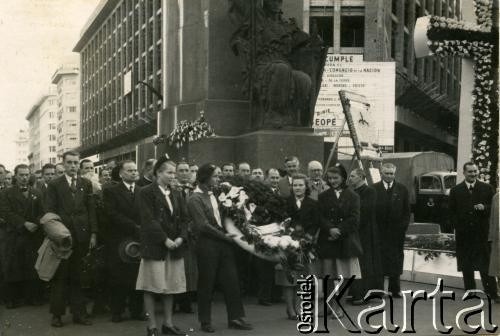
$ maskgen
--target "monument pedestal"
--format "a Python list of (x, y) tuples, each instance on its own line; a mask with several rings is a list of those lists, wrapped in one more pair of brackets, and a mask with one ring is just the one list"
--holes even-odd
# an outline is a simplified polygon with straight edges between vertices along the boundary
[(236, 163), (244, 161), (249, 163), (253, 167), (259, 167), (265, 169), (272, 168), (282, 168), (284, 160), (287, 156), (297, 156), (304, 163), (314, 160), (323, 161), (324, 153), (324, 146), (323, 137), (306, 130), (301, 131), (283, 130), (261, 130), (237, 136), (221, 136), (199, 140), (188, 145), (188, 157), (189, 161), (199, 164), (210, 162), (217, 164), (221, 164), (225, 162), (231, 162)]

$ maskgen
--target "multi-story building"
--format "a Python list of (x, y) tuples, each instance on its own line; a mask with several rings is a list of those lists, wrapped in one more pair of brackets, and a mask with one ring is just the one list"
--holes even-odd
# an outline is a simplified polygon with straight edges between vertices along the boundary
[(42, 96), (32, 108), (26, 117), (29, 123), (29, 143), (30, 153), (28, 157), (30, 165), (32, 169), (40, 169), (45, 163), (57, 163), (57, 119), (56, 115), (57, 111), (57, 97), (51, 88), (51, 93), (47, 95)]
[(162, 108), (161, 100), (154, 92), (161, 92), (162, 78), (162, 0), (103, 0), (98, 6), (84, 28), (74, 51), (80, 53), (81, 71), (81, 156), (99, 155), (100, 160), (136, 158), (136, 148), (149, 143), (152, 149), (152, 138), (156, 133), (157, 114)]
[(304, 0), (304, 28), (308, 29), (314, 25), (318, 28), (319, 34), (330, 48), (330, 52), (336, 54), (362, 54), (364, 61), (372, 61), (379, 62), (396, 61), (396, 85), (395, 152), (431, 150), (445, 152), (456, 157), (458, 128), (458, 106), (460, 91), (461, 60), (457, 57), (416, 59), (413, 46), (413, 31), (417, 17), (429, 15), (436, 15), (459, 19), (461, 5), (459, 0)]
[(29, 131), (25, 129), (20, 129), (16, 137), (15, 142), (16, 149), (15, 152), (15, 164), (29, 164), (28, 156), (30, 152), (28, 151), (30, 150), (29, 143)]
[(60, 160), (64, 152), (77, 148), (80, 144), (80, 92), (79, 69), (78, 65), (66, 64), (56, 70), (52, 77), (52, 84), (56, 85), (57, 89), (57, 155)]

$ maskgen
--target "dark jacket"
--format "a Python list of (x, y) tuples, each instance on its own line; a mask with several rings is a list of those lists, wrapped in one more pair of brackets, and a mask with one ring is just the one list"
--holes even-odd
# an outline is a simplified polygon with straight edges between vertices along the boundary
[(408, 191), (405, 186), (398, 182), (394, 181), (392, 187), (389, 191), (386, 190), (382, 181), (372, 185), (377, 194), (376, 211), (376, 219), (379, 235), (382, 266), (385, 275), (389, 275), (393, 276), (401, 274), (403, 269), (404, 255), (404, 248), (405, 234), (409, 224), (410, 216), (410, 209), (408, 195)]
[(143, 176), (141, 176), (139, 180), (135, 183), (140, 187), (144, 187), (151, 184), (152, 182), (152, 181), (147, 179)]
[(188, 198), (188, 211), (194, 225), (194, 230), (196, 234), (197, 238), (209, 238), (229, 242), (229, 240), (225, 234), (225, 230), (217, 224), (216, 218), (214, 216), (209, 194), (205, 192), (195, 192)]
[(132, 195), (124, 184), (121, 182), (103, 189), (103, 197), (104, 207), (107, 213), (108, 231), (108, 242), (115, 244), (119, 244), (123, 239), (130, 238), (137, 240), (140, 238), (139, 229), (140, 231), (140, 221), (139, 212), (135, 200), (138, 194), (140, 187), (136, 186)]
[(141, 256), (143, 259), (164, 260), (168, 252), (174, 258), (182, 257), (185, 245), (184, 243), (177, 250), (169, 251), (165, 245), (166, 238), (174, 240), (180, 236), (185, 243), (187, 239), (187, 215), (185, 212), (186, 207), (183, 203), (185, 199), (175, 190), (171, 190), (170, 197), (173, 209), (173, 213), (170, 212), (165, 196), (160, 189), (158, 183), (154, 182), (149, 185), (140, 189), (137, 198), (137, 205), (140, 215), (140, 224)]
[(119, 247), (121, 242), (128, 238), (138, 241), (140, 237), (139, 213), (136, 204), (135, 199), (138, 194), (139, 186), (134, 187), (134, 194), (131, 193), (122, 182), (103, 188), (103, 208), (106, 220), (106, 238), (105, 249), (107, 257), (111, 284), (124, 284), (131, 288), (135, 288), (135, 282), (137, 278), (138, 264), (130, 263), (125, 263), (121, 258), (119, 252)]
[(292, 187), (290, 183), (288, 175), (279, 180), (278, 184), (279, 192), (281, 197), (286, 198), (290, 197), (292, 193)]
[[(491, 206), (491, 201), (494, 194), (493, 188), (489, 185), (480, 181), (476, 181), (472, 194), (467, 190), (467, 185), (463, 182), (452, 188), (450, 192), (449, 201), (450, 222), (455, 231), (457, 262), (458, 270), (475, 270), (488, 272), (489, 249), (488, 240), (489, 217)], [(483, 211), (477, 211), (473, 209), (475, 204), (483, 204), (487, 208)]]
[[(360, 204), (359, 197), (356, 193), (349, 189), (343, 189), (338, 200), (334, 189), (332, 187), (319, 195), (319, 205), (321, 220), (321, 227), (318, 239), (318, 248), (320, 258), (324, 259), (347, 258), (360, 256), (362, 252), (358, 234), (360, 211)], [(330, 235), (329, 230), (332, 228), (340, 228), (341, 236), (335, 240), (329, 240)]]
[(314, 237), (318, 231), (320, 223), (319, 216), (319, 209), (318, 202), (311, 198), (306, 196), (302, 202), (300, 210), (298, 209), (295, 196), (291, 195), (287, 200), (287, 213), (291, 219), (291, 224), (296, 230), (298, 226), (299, 227), (308, 234)]
[(378, 230), (376, 220), (376, 191), (365, 184), (354, 190), (360, 196), (360, 216), (359, 235), (363, 252), (363, 254), (360, 258), (360, 264), (363, 278), (381, 274), (380, 244), (378, 236)]
[(43, 212), (42, 200), (40, 192), (33, 188), (29, 188), (28, 193), (28, 198), (24, 196), (18, 186), (13, 186), (2, 192), (0, 197), (0, 212), (5, 221), (4, 272), (7, 281), (20, 281), (36, 279), (38, 274), (34, 271), (34, 267), (37, 257), (37, 252), (43, 240), (43, 231), (40, 226), (35, 232), (31, 232), (26, 229), (24, 225), (25, 222), (31, 222), (38, 225)]
[(80, 243), (84, 253), (88, 245), (91, 233), (97, 233), (97, 222), (95, 208), (95, 202), (91, 182), (85, 179), (78, 177), (76, 181), (76, 191), (74, 195), (71, 190), (65, 174), (49, 182), (46, 194), (44, 198), (44, 203), (45, 212), (51, 212), (60, 216), (63, 224), (70, 230), (74, 242)]

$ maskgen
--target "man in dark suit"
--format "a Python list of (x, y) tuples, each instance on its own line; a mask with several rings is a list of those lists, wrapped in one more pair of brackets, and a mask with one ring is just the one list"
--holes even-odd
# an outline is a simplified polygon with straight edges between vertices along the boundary
[(139, 320), (144, 320), (142, 305), (142, 293), (135, 290), (135, 282), (137, 278), (139, 263), (127, 263), (120, 258), (119, 251), (119, 245), (127, 239), (139, 241), (139, 212), (135, 204), (135, 200), (137, 189), (136, 182), (138, 178), (137, 166), (134, 161), (127, 160), (119, 164), (122, 182), (113, 185), (103, 190), (104, 207), (108, 216), (109, 225), (106, 244), (107, 248), (107, 257), (109, 268), (110, 278), (112, 322), (117, 323), (123, 321), (122, 315), (128, 300), (128, 306), (132, 319)]
[(377, 193), (376, 214), (380, 243), (383, 276), (389, 276), (389, 284), (388, 291), (391, 292), (393, 297), (400, 298), (400, 276), (403, 270), (405, 234), (409, 224), (410, 218), (410, 212), (408, 192), (407, 188), (403, 185), (395, 181), (396, 166), (390, 163), (384, 163), (381, 168), (382, 181), (374, 184), (373, 186)]
[(289, 198), (291, 194), (292, 176), (300, 171), (300, 163), (298, 158), (294, 156), (286, 157), (284, 164), (287, 175), (281, 179), (280, 178), (279, 185), (280, 195), (285, 198)]
[(154, 159), (149, 159), (145, 162), (143, 170), (142, 175), (136, 184), (140, 187), (142, 187), (148, 185), (152, 183), (154, 177), (153, 174), (153, 169), (156, 162), (156, 160)]
[(0, 211), (5, 221), (6, 234), (5, 239), (5, 278), (7, 286), (7, 308), (18, 308), (24, 295), (25, 302), (35, 305), (42, 305), (43, 291), (43, 284), (39, 279), (34, 267), (37, 257), (37, 252), (43, 240), (43, 233), (39, 225), (39, 220), (43, 213), (42, 199), (39, 191), (28, 186), (30, 171), (28, 166), (23, 163), (15, 167), (16, 185), (1, 193), (0, 202)]
[(48, 183), (55, 178), (56, 174), (56, 169), (55, 165), (48, 163), (49, 164), (45, 164), (42, 168), (42, 173), (43, 181), (40, 182), (36, 184), (36, 188), (41, 192), (42, 196), (42, 198), (44, 197), (48, 186)]
[(495, 301), (499, 301), (496, 279), (488, 275), (489, 259), (490, 254), (488, 241), (489, 219), (492, 198), (494, 193), (493, 188), (489, 185), (478, 180), (478, 168), (473, 162), (466, 162), (463, 167), (464, 181), (451, 189), (449, 199), (449, 212), (451, 216), (450, 220), (451, 224), (455, 231), (457, 264), (459, 271), (462, 271), (463, 275), (464, 286), (466, 290), (475, 289), (474, 271), (479, 271), (485, 292)]
[[(73, 245), (71, 258), (62, 261), (52, 281), (51, 286), (50, 311), (53, 315), (51, 326), (62, 327), (61, 316), (65, 313), (68, 296), (70, 300), (74, 323), (85, 325), (92, 325), (91, 321), (87, 317), (82, 290), (81, 276), (82, 270), (82, 259), (87, 253), (89, 249), (93, 249), (96, 245), (97, 222), (95, 211), (95, 202), (91, 182), (77, 176), (79, 165), (79, 154), (75, 152), (67, 152), (62, 155), (65, 169), (65, 174), (49, 182), (45, 198), (45, 211), (59, 215), (63, 224), (71, 231)], [(66, 292), (69, 286), (70, 295)]]

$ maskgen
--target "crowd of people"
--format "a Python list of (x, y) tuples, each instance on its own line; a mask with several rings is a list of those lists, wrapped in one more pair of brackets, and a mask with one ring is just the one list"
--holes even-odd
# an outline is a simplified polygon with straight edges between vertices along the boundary
[[(246, 163), (203, 164), (199, 167), (184, 161), (175, 163), (166, 156), (146, 161), (140, 174), (134, 161), (110, 162), (96, 174), (93, 161), (79, 157), (77, 152), (66, 152), (58, 165), (47, 164), (33, 174), (27, 165), (19, 164), (11, 174), (0, 164), (0, 297), (7, 308), (14, 309), (22, 305), (40, 305), (49, 300), (52, 327), (62, 327), (66, 308), (70, 306), (74, 324), (91, 325), (90, 317), (109, 308), (112, 322), (120, 323), (126, 318), (147, 322), (147, 335), (186, 335), (173, 323), (174, 312), (192, 313), (195, 302), (202, 331), (214, 332), (211, 308), (215, 290), (220, 289), (224, 294), (229, 329), (252, 330), (252, 325), (246, 321), (242, 296), (255, 293), (258, 305), (267, 306), (284, 301), (287, 319), (297, 321), (298, 310), (295, 279), (286, 276), (279, 265), (253, 256), (236, 246), (231, 235), (226, 232), (217, 198), (218, 186), (237, 177), (261, 182), (280, 197), (295, 229), (307, 232), (315, 241), (318, 258), (306, 267), (307, 271), (318, 276), (330, 275), (333, 282), (339, 275), (358, 278), (348, 294), (351, 305), (364, 305), (368, 290), (384, 288), (384, 279), (388, 276), (388, 290), (394, 299), (401, 297), (400, 276), (403, 270), (405, 233), (410, 222), (410, 207), (407, 188), (396, 180), (396, 166), (387, 162), (380, 167), (381, 181), (369, 187), (363, 168), (349, 172), (340, 164), (328, 168), (325, 175), (321, 162), (309, 161), (303, 175), (298, 157), (285, 158), (284, 166), (264, 170)], [(453, 188), (450, 194), (451, 220), (456, 232), (458, 268), (463, 272), (465, 289), (475, 289), (474, 271), (480, 271), (485, 292), (498, 303), (496, 276), (500, 273), (498, 250), (498, 203), (498, 194), (492, 208), (493, 188), (477, 179), (478, 171), (476, 164), (468, 163), (463, 166), (465, 181)], [(40, 247), (47, 239), (46, 223), (57, 220), (70, 232), (72, 253), (60, 257), (57, 268), (49, 282), (42, 282), (35, 268)], [(156, 321), (161, 310), (163, 323)], [(337, 311), (334, 318), (342, 318), (342, 313)]]

